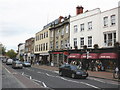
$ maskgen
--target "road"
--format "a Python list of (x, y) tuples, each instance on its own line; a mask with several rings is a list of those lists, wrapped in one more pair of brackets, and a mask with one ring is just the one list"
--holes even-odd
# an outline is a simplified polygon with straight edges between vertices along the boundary
[[(51, 89), (62, 88), (70, 88), (77, 89), (82, 88), (83, 90), (83, 88), (95, 90), (103, 90), (108, 89), (115, 90), (113, 89), (119, 90), (119, 86), (118, 82), (116, 82), (108, 80), (100, 79), (89, 77), (86, 79), (74, 79), (67, 77), (62, 77), (58, 75), (58, 72), (54, 71), (52, 71), (41, 69), (36, 68), (32, 67), (25, 67), (27, 68), (19, 69), (14, 69), (14, 74), (17, 73), (19, 73), (21, 76), (26, 77), (37, 85), (42, 87)], [(5, 67), (9, 70), (13, 69), (11, 67), (11, 66), (2, 65)]]

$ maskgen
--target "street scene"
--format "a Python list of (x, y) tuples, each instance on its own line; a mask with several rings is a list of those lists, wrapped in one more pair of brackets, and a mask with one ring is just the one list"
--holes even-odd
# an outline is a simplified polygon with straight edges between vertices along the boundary
[(119, 88), (120, 83), (115, 80), (111, 79), (103, 79), (102, 77), (94, 76), (90, 76), (85, 79), (74, 79), (67, 77), (62, 77), (59, 75), (58, 68), (47, 66), (41, 65), (43, 66), (35, 65), (31, 67), (25, 67), (22, 69), (13, 69), (11, 65), (7, 65), (3, 63), (2, 68), (2, 88), (33, 88), (43, 88), (47, 90), (47, 89), (52, 90), (59, 88), (75, 88), (73, 89), (82, 88), (86, 88), (94, 90), (102, 90), (107, 88), (109, 90), (109, 89), (118, 90)]
[(66, 89), (79, 90), (83, 90), (87, 89), (92, 90), (120, 90), (120, 1), (118, 0), (101, 0), (95, 0), (91, 1), (83, 0), (75, 0), (74, 2), (69, 0), (23, 0), (1, 0), (0, 3), (0, 39), (0, 89), (5, 90), (23, 89), (30, 90), (28, 89), (36, 90), (34, 89), (43, 90), (62, 90)]

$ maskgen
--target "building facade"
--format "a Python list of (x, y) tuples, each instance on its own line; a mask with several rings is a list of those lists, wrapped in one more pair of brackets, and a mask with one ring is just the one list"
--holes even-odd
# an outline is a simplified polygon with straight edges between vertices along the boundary
[[(119, 24), (118, 26), (118, 8), (119, 7), (115, 8), (102, 12), (101, 12), (99, 8), (77, 14), (77, 12), (76, 12), (76, 16), (71, 17), (70, 20), (70, 46), (74, 48), (76, 46), (79, 48), (77, 49), (82, 49), (84, 45), (87, 45), (87, 48), (93, 48), (93, 46), (97, 43), (100, 48), (113, 47), (115, 43), (116, 42), (120, 42), (119, 38), (120, 34), (120, 32), (118, 28)], [(83, 10), (83, 7), (80, 7), (75, 9), (78, 9), (80, 10), (77, 10), (75, 11)]]
[(18, 45), (18, 53), (17, 58), (21, 60), (22, 61), (26, 60), (25, 59), (24, 52), (25, 54), (25, 43), (21, 43), (19, 44)]
[(59, 62), (63, 62), (67, 61), (67, 57), (66, 54), (65, 54), (62, 52), (58, 52), (56, 51), (61, 51), (66, 50), (70, 48), (70, 42), (69, 44), (70, 40), (69, 42), (70, 32), (70, 26), (69, 19), (70, 21), (70, 16), (66, 17), (64, 17), (60, 16), (59, 19), (59, 23), (57, 24), (52, 25), (50, 29), (50, 35), (51, 33), (50, 42), (50, 58), (54, 65), (55, 66), (57, 66), (61, 63)]
[(34, 38), (33, 37), (28, 39), (25, 41), (25, 55), (24, 53), (25, 57), (25, 60), (31, 62), (34, 58)]
[(50, 50), (49, 47), (50, 43), (49, 45), (50, 38), (50, 34), (49, 30), (50, 24), (45, 26), (44, 26), (43, 30), (42, 30), (35, 34), (35, 45), (34, 50), (35, 58), (36, 62), (40, 62), (44, 64), (47, 64), (49, 61), (49, 55), (48, 51)]

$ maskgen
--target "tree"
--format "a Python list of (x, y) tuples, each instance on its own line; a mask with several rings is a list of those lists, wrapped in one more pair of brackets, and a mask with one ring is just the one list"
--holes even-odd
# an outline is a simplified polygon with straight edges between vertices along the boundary
[(6, 55), (10, 58), (16, 58), (17, 54), (12, 48), (10, 51), (9, 49), (6, 53)]
[(5, 55), (6, 53), (6, 49), (1, 43), (0, 45), (0, 54)]
[(6, 49), (3, 45), (2, 50), (2, 55), (5, 55), (6, 53)]

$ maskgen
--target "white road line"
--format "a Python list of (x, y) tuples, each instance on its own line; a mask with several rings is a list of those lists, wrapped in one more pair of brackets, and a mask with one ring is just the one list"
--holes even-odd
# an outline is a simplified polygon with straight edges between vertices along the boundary
[(3, 66), (7, 72), (11, 74), (11, 73), (8, 69)]
[(55, 76), (62, 79), (66, 81), (77, 83), (83, 84), (97, 89), (101, 89), (99, 87), (92, 85), (88, 83), (75, 81), (73, 80), (69, 80), (63, 77), (61, 77)]
[[(35, 82), (37, 82), (42, 84), (44, 86), (42, 87), (48, 88), (46, 84), (43, 82), (35, 79), (31, 79)], [(39, 83), (39, 85), (40, 85), (40, 84)]]
[(37, 72), (37, 73), (44, 74), (46, 73), (41, 72)]
[(35, 71), (30, 69), (28, 69), (30, 68), (24, 68), (30, 71)]
[(51, 75), (47, 73), (46, 74), (47, 76), (56, 77), (56, 76)]
[(47, 86), (43, 81), (42, 83), (45, 88), (47, 88)]
[(79, 82), (79, 83), (92, 87), (97, 89), (101, 89), (100, 88), (90, 84), (83, 82)]

